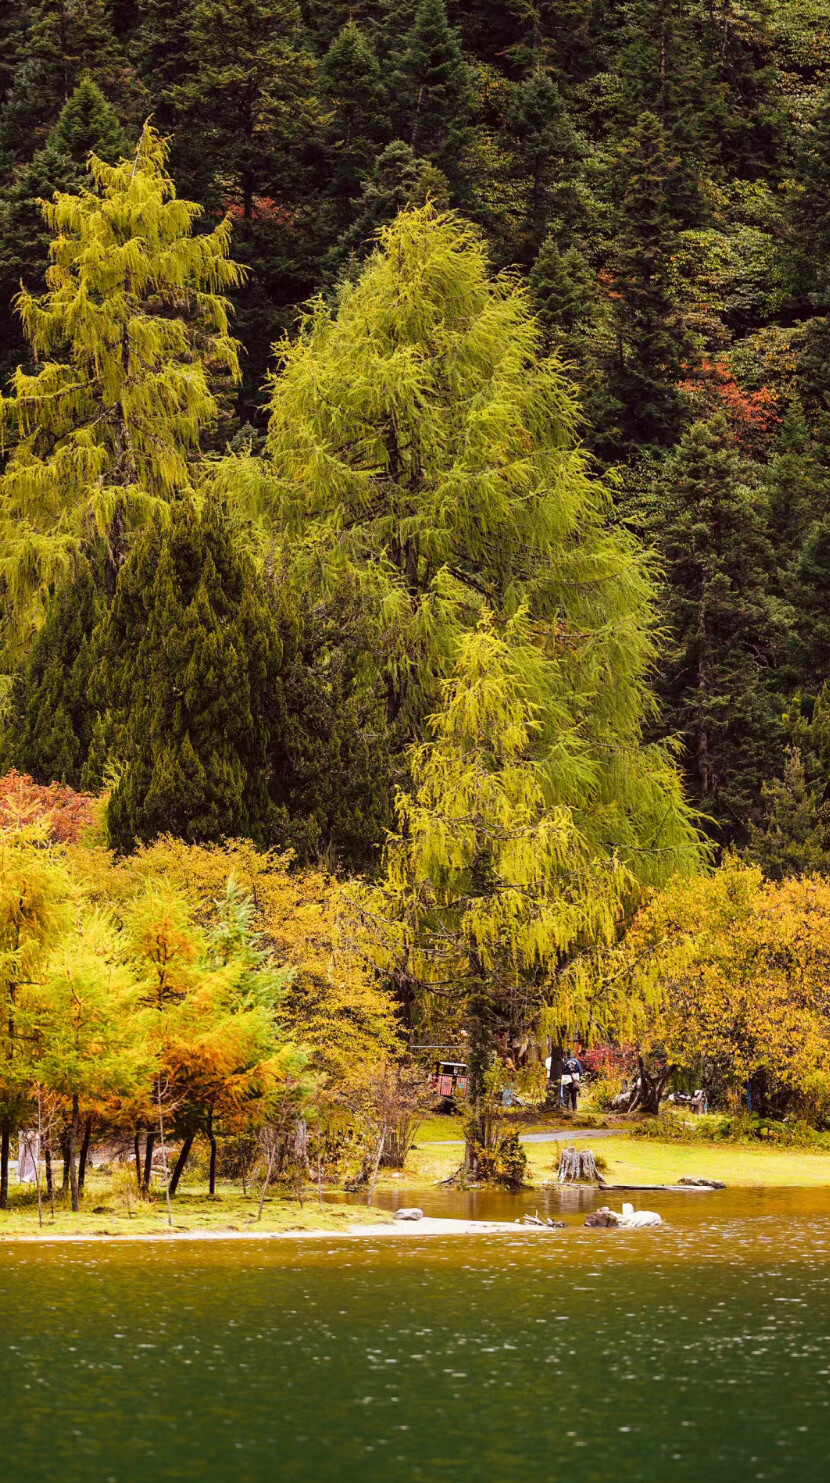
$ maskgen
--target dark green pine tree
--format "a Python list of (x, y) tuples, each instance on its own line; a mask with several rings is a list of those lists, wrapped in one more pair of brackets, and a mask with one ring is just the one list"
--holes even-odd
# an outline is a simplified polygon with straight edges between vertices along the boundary
[(452, 6), (452, 13), (465, 51), (495, 70), (506, 71), (512, 76), (520, 75), (525, 61), (525, 46), (533, 47), (533, 41), (537, 39), (539, 8), (536, 4), (528, 5), (522, 0), (464, 0), (463, 4)]
[(318, 119), (312, 90), (313, 60), (303, 47), (299, 8), (294, 0), (193, 0), (180, 86), (171, 89), (171, 101), (177, 110), (180, 133), (175, 156), (185, 162), (188, 180), (201, 183), (195, 197), (204, 205), (230, 207), (247, 221), (262, 213), (261, 197), (273, 206), (290, 200), (303, 174), (304, 153)]
[(351, 226), (343, 233), (328, 257), (327, 264), (330, 274), (341, 275), (350, 271), (350, 265), (357, 266), (372, 248), (377, 230), (392, 221), (402, 209), (415, 205), (423, 205), (429, 196), (441, 210), (449, 204), (449, 185), (442, 172), (428, 161), (417, 157), (408, 145), (397, 139), (383, 149), (377, 158), (354, 206), (354, 218)]
[(12, 0), (0, 8), (0, 111), (3, 108), (13, 83), (16, 66), (24, 53), (26, 28), (28, 19), (28, 8), (27, 0)]
[(699, 36), (696, 19), (685, 0), (629, 0), (623, 9), (624, 20), (614, 63), (621, 83), (614, 123), (619, 131), (629, 133), (645, 112), (658, 117), (676, 160), (677, 192), (673, 203), (684, 223), (699, 218), (701, 203), (699, 183), (703, 161), (712, 153), (724, 124), (722, 99), (710, 76), (709, 55)]
[(94, 635), (104, 607), (89, 566), (84, 562), (74, 579), (54, 594), (45, 621), (34, 640), (25, 671), (14, 680), (0, 751), (3, 769), (14, 767), (44, 784), (57, 781), (77, 789), (82, 787), (97, 714), (89, 693), (93, 665)]
[[(138, 71), (148, 90), (154, 121), (160, 132), (168, 134), (180, 123), (180, 109), (177, 99), (177, 90), (193, 73), (196, 63), (191, 53), (190, 38), (195, 0), (138, 0), (136, 25), (130, 48)], [(176, 175), (178, 188), (182, 196), (193, 198), (197, 196), (196, 182), (187, 177), (179, 160)]]
[(314, 93), (314, 59), (306, 47), (296, 0), (193, 0), (179, 83), (168, 90), (166, 105), (175, 121), (175, 142), (170, 161), (177, 184), (213, 214), (229, 211), (234, 218), (234, 257), (248, 270), (244, 284), (234, 292), (235, 330), (245, 347), (241, 412), (255, 417), (272, 344), (315, 286), (322, 218), (314, 168), (319, 164), (321, 109)]
[(777, 568), (783, 569), (798, 555), (815, 521), (821, 518), (828, 507), (830, 490), (830, 471), (827, 467), (825, 451), (812, 435), (800, 398), (796, 395), (786, 411), (771, 456), (763, 474), (763, 486), (768, 505), (770, 530), (774, 532)]
[(668, 456), (650, 495), (646, 525), (660, 555), (665, 573), (665, 621), (668, 632), (668, 650), (658, 678), (665, 728), (681, 738), (690, 795), (705, 815), (713, 816), (719, 843), (745, 842), (749, 822), (760, 808), (762, 783), (780, 765), (782, 744), (780, 718), (783, 707), (777, 672), (784, 660), (787, 634), (778, 606), (769, 591), (773, 560), (761, 497), (749, 486), (752, 473), (732, 443), (723, 417), (692, 425), (675, 452)]
[(788, 194), (789, 250), (784, 261), (791, 271), (793, 292), (800, 304), (825, 314), (830, 308), (830, 86), (821, 96), (813, 121), (802, 137), (796, 156), (795, 189)]
[(802, 547), (787, 574), (785, 590), (794, 613), (794, 662), (805, 693), (815, 693), (816, 684), (830, 674), (830, 516), (826, 515), (814, 522), (807, 533)]
[(676, 184), (677, 161), (669, 151), (663, 126), (653, 114), (644, 114), (621, 149), (614, 181), (620, 200), (615, 246), (612, 255), (614, 317), (617, 331), (617, 354), (608, 369), (609, 393), (616, 399), (623, 438), (630, 443), (669, 446), (675, 441), (685, 416), (684, 401), (678, 387), (693, 350), (671, 283), (671, 260), (678, 243), (678, 228), (671, 206)]
[(340, 231), (348, 225), (350, 201), (360, 193), (363, 180), (370, 170), (379, 146), (389, 131), (389, 121), (384, 101), (384, 91), (380, 66), (372, 41), (351, 19), (337, 35), (320, 63), (320, 90), (326, 113), (325, 135), (330, 174), (329, 192), (336, 205), (337, 226)]
[(112, 607), (104, 629), (97, 685), (106, 707), (121, 775), (108, 804), (108, 831), (113, 847), (123, 851), (168, 831), (194, 842), (241, 836), (265, 843), (270, 839), (272, 809), (268, 792), (269, 731), (278, 689), (278, 645), (274, 625), (251, 567), (235, 550), (227, 518), (219, 505), (209, 500), (200, 516), (188, 502), (179, 505), (166, 531), (157, 518), (145, 530), (121, 570)]
[(830, 803), (824, 800), (822, 787), (809, 782), (800, 750), (795, 746), (787, 749), (783, 778), (765, 782), (761, 788), (765, 814), (760, 825), (751, 824), (747, 858), (760, 865), (768, 879), (779, 880), (792, 876), (830, 873)]
[(82, 78), (65, 104), (46, 143), (20, 171), (0, 199), (0, 312), (0, 348), (0, 382), (18, 363), (25, 363), (30, 355), (19, 317), (12, 312), (12, 303), (23, 281), (33, 292), (44, 288), (50, 238), (39, 201), (51, 199), (55, 191), (79, 191), (88, 184), (85, 162), (91, 150), (112, 164), (125, 152), (125, 138), (117, 116), (95, 83), (88, 77)]
[(529, 276), (529, 281), (535, 313), (544, 333), (546, 348), (557, 352), (562, 358), (579, 366), (584, 366), (588, 353), (588, 337), (597, 313), (598, 298), (595, 274), (578, 248), (572, 246), (561, 252), (554, 235), (548, 235), (542, 245)]
[(392, 824), (392, 762), (385, 693), (365, 682), (360, 658), (371, 641), (364, 604), (355, 585), (343, 580), (310, 610), (305, 595), (294, 592), (288, 573), (284, 580), (274, 580), (272, 602), (281, 642), (281, 713), (271, 732), (271, 792), (277, 808), (274, 837), (279, 848), (292, 848), (300, 861), (363, 871), (376, 867), (385, 832)]
[(464, 153), (470, 138), (474, 98), (473, 82), (470, 68), (464, 57), (458, 35), (449, 22), (444, 0), (421, 0), (390, 80), (389, 98), (400, 135), (411, 147), (414, 153), (428, 158), (438, 165), (454, 188), (458, 189), (464, 175)]
[(503, 137), (506, 160), (506, 189), (510, 198), (511, 240), (506, 258), (530, 266), (538, 252), (548, 231), (553, 229), (561, 246), (572, 241), (577, 226), (583, 224), (587, 208), (579, 185), (585, 146), (571, 120), (570, 114), (551, 75), (538, 66), (528, 77), (511, 88), (505, 114)]
[(38, 0), (31, 9), (23, 43), (0, 120), (0, 148), (8, 149), (17, 162), (29, 161), (44, 142), (81, 78), (87, 74), (109, 98), (118, 99), (121, 119), (137, 118), (147, 100), (114, 36), (105, 0)]

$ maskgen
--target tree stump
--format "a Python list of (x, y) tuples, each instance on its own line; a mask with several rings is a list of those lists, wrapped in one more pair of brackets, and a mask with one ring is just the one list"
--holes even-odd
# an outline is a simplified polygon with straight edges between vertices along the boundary
[(591, 1150), (580, 1150), (570, 1147), (561, 1152), (557, 1175), (559, 1183), (588, 1183), (604, 1185), (605, 1181), (597, 1168), (594, 1155)]

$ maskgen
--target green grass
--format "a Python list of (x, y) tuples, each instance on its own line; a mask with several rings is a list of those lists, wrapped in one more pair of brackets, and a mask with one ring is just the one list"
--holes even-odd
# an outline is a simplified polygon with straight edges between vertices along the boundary
[[(240, 1187), (222, 1183), (212, 1198), (205, 1187), (195, 1183), (189, 1186), (183, 1185), (171, 1205), (174, 1232), (277, 1232), (344, 1229), (351, 1225), (376, 1223), (390, 1218), (383, 1212), (360, 1205), (321, 1205), (314, 1189), (303, 1195), (303, 1203), (277, 1190), (266, 1198), (261, 1221), (257, 1221), (258, 1195), (252, 1191), (244, 1197)], [(10, 1187), (10, 1209), (0, 1213), (0, 1240), (22, 1236), (106, 1235), (118, 1237), (148, 1234), (162, 1235), (170, 1230), (163, 1191), (156, 1191), (149, 1200), (134, 1200), (131, 1213), (126, 1209), (123, 1197), (113, 1195), (108, 1177), (93, 1173), (84, 1192), (81, 1211), (75, 1215), (62, 1197), (57, 1203), (53, 1221), (47, 1200), (43, 1200), (43, 1227), (39, 1226), (36, 1193), (29, 1187)]]
[[(529, 1112), (507, 1113), (504, 1119), (505, 1133), (518, 1129), (521, 1134), (568, 1128), (587, 1129), (609, 1125), (608, 1116), (600, 1113), (580, 1112), (575, 1120), (563, 1113), (553, 1112), (539, 1113), (535, 1110)], [(420, 1126), (415, 1137), (416, 1147), (448, 1141), (463, 1141), (463, 1116), (435, 1116), (428, 1117)]]
[[(606, 1179), (610, 1183), (674, 1184), (683, 1175), (721, 1180), (732, 1186), (830, 1186), (830, 1153), (800, 1148), (782, 1149), (749, 1142), (717, 1143), (632, 1138), (628, 1132), (596, 1142), (580, 1141), (580, 1130), (574, 1126), (573, 1145), (593, 1148), (607, 1163)], [(433, 1118), (418, 1132), (415, 1149), (409, 1156), (404, 1174), (398, 1177), (410, 1191), (427, 1191), (457, 1168), (461, 1160), (462, 1127), (458, 1118)], [(527, 1144), (529, 1182), (536, 1185), (555, 1176), (561, 1144)], [(553, 1125), (553, 1120), (543, 1119), (522, 1127), (521, 1132), (540, 1131)], [(387, 1173), (381, 1179), (389, 1184), (394, 1177)]]
[[(774, 1149), (743, 1143), (727, 1144), (663, 1142), (622, 1137), (605, 1139), (599, 1146), (591, 1144), (607, 1163), (606, 1179), (608, 1183), (673, 1184), (683, 1175), (721, 1180), (731, 1186), (813, 1186), (830, 1185), (830, 1153), (806, 1151), (801, 1149)], [(531, 1179), (535, 1184), (556, 1175), (557, 1154), (547, 1145), (528, 1146)], [(573, 1143), (580, 1146), (578, 1136)]]

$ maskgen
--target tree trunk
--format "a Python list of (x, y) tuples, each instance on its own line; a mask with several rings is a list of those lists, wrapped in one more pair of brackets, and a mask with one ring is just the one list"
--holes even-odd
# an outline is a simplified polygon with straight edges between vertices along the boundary
[(51, 1141), (47, 1139), (44, 1146), (45, 1169), (47, 1193), (51, 1201), (53, 1194), (53, 1179), (52, 1158)]
[(8, 1176), (11, 1132), (10, 1121), (6, 1117), (0, 1125), (0, 1209), (4, 1210), (8, 1208)]
[(175, 1194), (195, 1138), (195, 1131), (190, 1131), (186, 1136), (175, 1165), (169, 1184), (169, 1193), (172, 1198)]
[(485, 1106), (485, 1076), (490, 1064), (492, 1045), (487, 1007), (483, 994), (470, 999), (467, 1021), (468, 1062), (467, 1067), (467, 1093), (469, 1112), (466, 1128), (465, 1169), (468, 1177), (475, 1178), (477, 1171), (476, 1145), (487, 1147), (488, 1133)]
[(60, 1146), (63, 1163), (62, 1178), (62, 1193), (66, 1193), (69, 1188), (69, 1130), (65, 1126), (60, 1135)]
[(80, 1119), (79, 1112), (79, 1100), (76, 1093), (72, 1098), (72, 1115), (68, 1138), (68, 1152), (69, 1176), (71, 1195), (71, 1207), (73, 1212), (77, 1213), (80, 1208), (80, 1197), (76, 1159), (76, 1153)]
[(134, 1134), (133, 1145), (137, 1184), (137, 1188), (140, 1192), (142, 1188), (142, 1171), (140, 1147), (140, 1128), (136, 1127)]
[(215, 1194), (217, 1150), (217, 1141), (213, 1131), (212, 1112), (211, 1112), (208, 1123), (207, 1134), (210, 1146), (209, 1187), (209, 1193), (211, 1197)]
[(85, 1181), (85, 1175), (89, 1151), (93, 1120), (91, 1116), (85, 1120), (79, 1160), (79, 1173), (78, 1180), (79, 1190), (83, 1192)]
[(558, 1108), (561, 1102), (561, 1078), (565, 1047), (564, 1038), (561, 1038), (558, 1043), (551, 1045), (551, 1061), (546, 1098), (546, 1106)]
[(678, 1067), (674, 1064), (669, 1064), (663, 1071), (652, 1076), (646, 1071), (642, 1057), (638, 1055), (639, 1084), (627, 1111), (636, 1110), (656, 1115), (659, 1111), (659, 1106), (669, 1080)]
[(141, 1186), (144, 1192), (149, 1192), (150, 1188), (152, 1172), (152, 1161), (156, 1135), (154, 1130), (148, 1130), (146, 1136), (144, 1167), (142, 1182)]

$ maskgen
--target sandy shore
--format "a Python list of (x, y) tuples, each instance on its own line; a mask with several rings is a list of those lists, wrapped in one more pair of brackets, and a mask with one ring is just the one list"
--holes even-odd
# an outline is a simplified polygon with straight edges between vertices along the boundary
[(128, 1233), (51, 1233), (46, 1231), (29, 1234), (0, 1235), (0, 1247), (7, 1243), (107, 1243), (118, 1242), (145, 1243), (159, 1241), (261, 1241), (306, 1239), (407, 1238), (439, 1236), (501, 1234), (522, 1232), (532, 1234), (551, 1233), (551, 1228), (504, 1222), (491, 1222), (426, 1216), (418, 1221), (394, 1221), (335, 1229), (319, 1229), (276, 1231), (248, 1230), (160, 1230), (156, 1232)]

